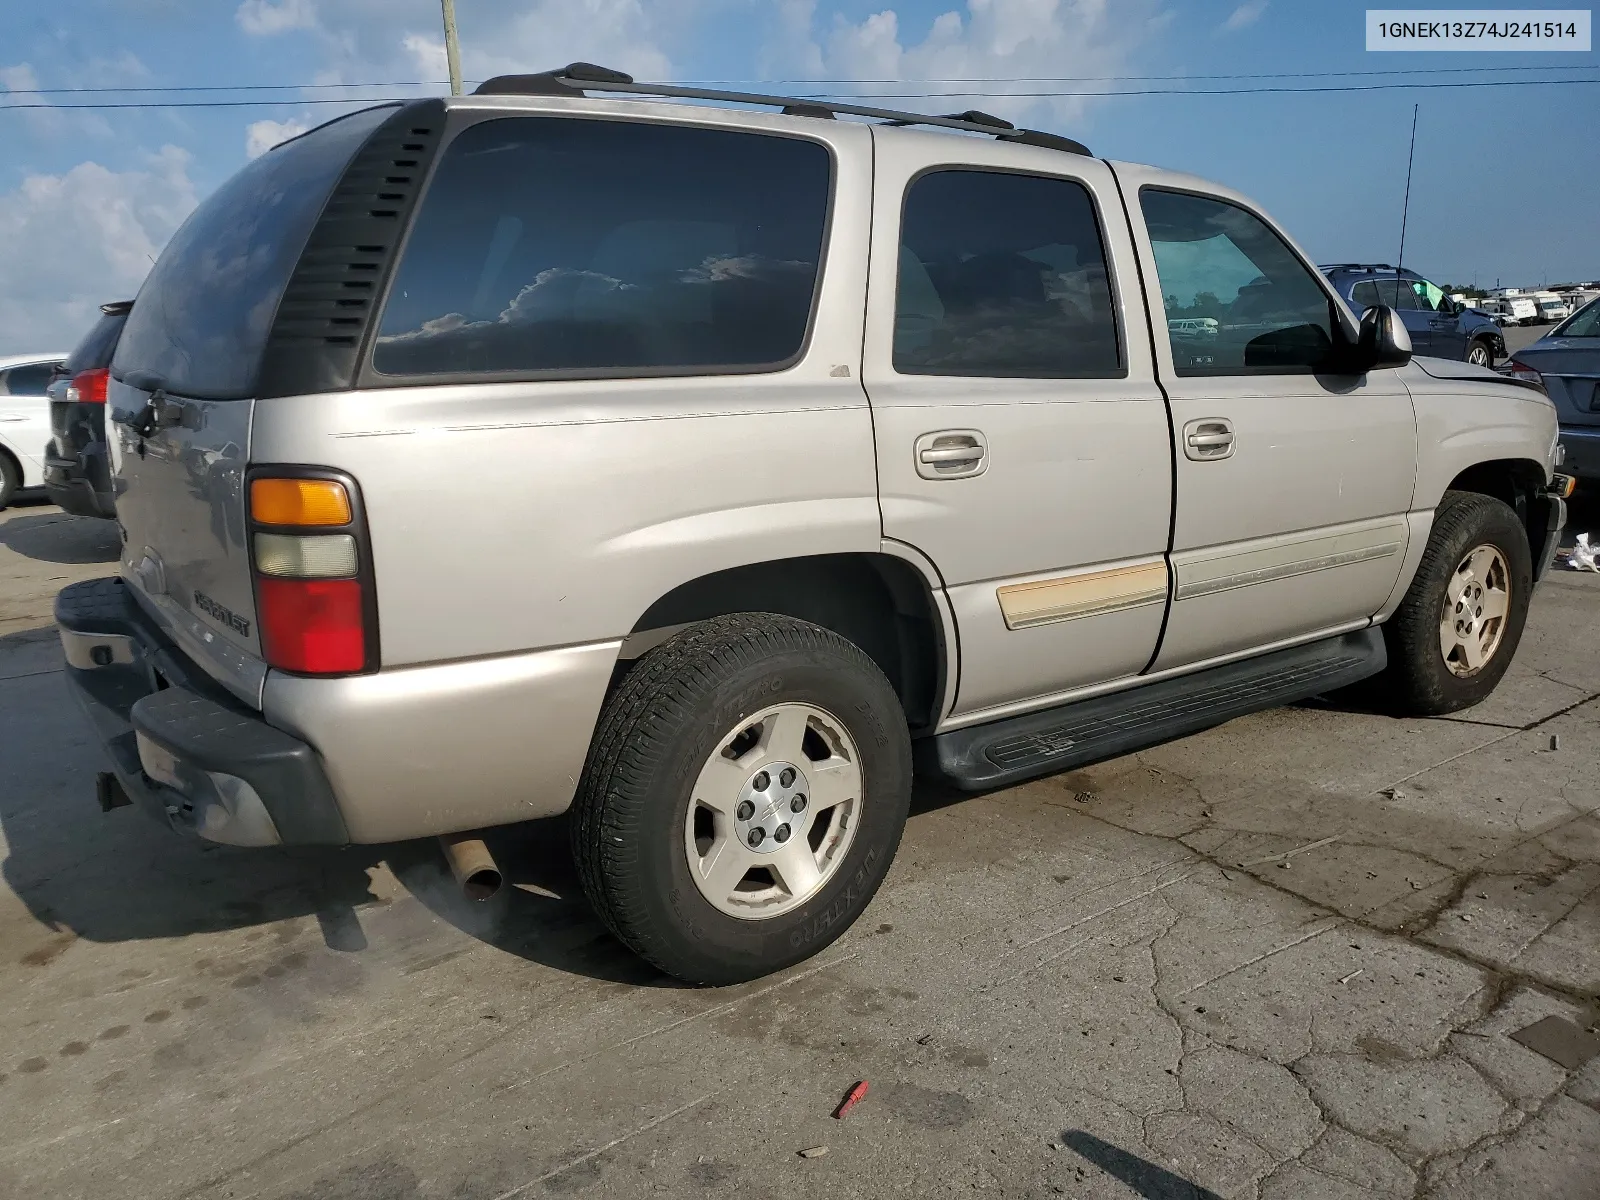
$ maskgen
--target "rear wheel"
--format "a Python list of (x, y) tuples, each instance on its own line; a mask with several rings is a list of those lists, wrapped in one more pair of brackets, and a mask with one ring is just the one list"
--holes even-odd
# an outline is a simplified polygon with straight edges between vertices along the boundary
[(912, 769), (905, 717), (890, 683), (864, 651), (829, 631), (788, 617), (740, 613), (693, 625), (644, 657), (607, 703), (574, 804), (573, 849), (586, 892), (603, 921), (629, 947), (666, 972), (691, 982), (725, 984), (762, 976), (812, 955), (832, 942), (858, 917), (884, 878), (899, 842), (909, 803)]
[(19, 468), (6, 451), (0, 448), (0, 510), (6, 509), (20, 486), (21, 478)]
[(1502, 501), (1476, 493), (1447, 492), (1439, 507), (1418, 571), (1393, 618), (1383, 627), (1390, 663), (1379, 684), (1386, 696), (1403, 715), (1434, 715), (1454, 711), (1479, 703), (1492, 692), (1510, 665), (1524, 628), (1532, 585), (1531, 552), (1526, 532), (1512, 510)]
[(1473, 340), (1468, 349), (1466, 358), (1467, 362), (1485, 367), (1492, 367), (1494, 357), (1492, 348), (1488, 341), (1482, 338)]

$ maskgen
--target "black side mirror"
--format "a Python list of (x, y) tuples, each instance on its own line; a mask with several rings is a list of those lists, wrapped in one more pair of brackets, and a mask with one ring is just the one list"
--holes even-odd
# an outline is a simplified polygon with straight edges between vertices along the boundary
[(1399, 316), (1392, 308), (1380, 305), (1367, 308), (1361, 319), (1356, 357), (1360, 370), (1395, 368), (1406, 365), (1412, 357), (1412, 345), (1409, 334)]

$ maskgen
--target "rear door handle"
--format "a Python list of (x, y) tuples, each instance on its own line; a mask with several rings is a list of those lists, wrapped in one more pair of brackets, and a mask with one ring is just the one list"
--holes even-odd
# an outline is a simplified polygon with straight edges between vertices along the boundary
[(927, 479), (969, 478), (982, 474), (987, 468), (987, 441), (979, 430), (942, 430), (918, 436), (914, 444), (915, 463), (918, 476)]
[(1230, 421), (1220, 418), (1204, 418), (1187, 422), (1183, 428), (1185, 456), (1194, 461), (1209, 461), (1226, 459), (1233, 455), (1236, 441), (1235, 434)]

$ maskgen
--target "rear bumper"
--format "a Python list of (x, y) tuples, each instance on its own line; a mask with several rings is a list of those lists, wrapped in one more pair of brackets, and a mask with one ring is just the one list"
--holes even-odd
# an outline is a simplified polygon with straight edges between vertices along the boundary
[(112, 578), (72, 584), (57, 596), (55, 614), (66, 657), (68, 682), (106, 749), (118, 780), (130, 799), (176, 829), (222, 843), (238, 845), (340, 845), (350, 840), (319, 758), (310, 745), (278, 729), (219, 690), (147, 619), (120, 580)]
[(1600, 482), (1600, 426), (1585, 426), (1561, 425), (1558, 439), (1565, 448), (1565, 458), (1560, 470), (1588, 482)]
[(55, 441), (46, 447), (43, 476), (44, 486), (51, 501), (73, 515), (107, 518), (115, 518), (115, 508), (105, 445), (97, 442), (89, 444), (73, 457), (59, 453)]

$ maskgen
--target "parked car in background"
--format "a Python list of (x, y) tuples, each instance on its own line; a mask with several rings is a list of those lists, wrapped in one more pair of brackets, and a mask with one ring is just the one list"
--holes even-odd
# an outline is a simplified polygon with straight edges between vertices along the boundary
[(1359, 312), (1381, 304), (1396, 310), (1410, 335), (1415, 355), (1466, 361), (1489, 368), (1507, 353), (1498, 323), (1482, 311), (1460, 305), (1437, 286), (1413, 271), (1384, 264), (1333, 264), (1320, 267), (1335, 288)]
[(67, 356), (63, 354), (35, 354), (0, 357), (0, 509), (5, 508), (19, 490), (40, 487), (43, 481), (42, 449), (49, 434), (49, 416), (47, 390)]
[(1593, 300), (1534, 343), (1515, 352), (1506, 374), (1532, 382), (1541, 382), (1557, 408), (1560, 425), (1560, 440), (1565, 449), (1565, 471), (1592, 486), (1600, 481), (1600, 300)]
[(66, 511), (76, 515), (110, 518), (115, 516), (105, 425), (106, 403), (111, 361), (132, 304), (131, 300), (101, 305), (101, 318), (66, 359), (64, 367), (49, 389), (50, 439), (44, 450), (44, 485), (51, 500)]

